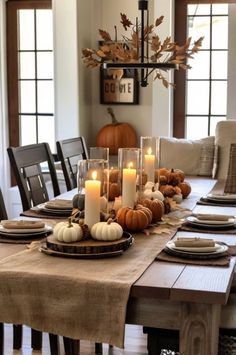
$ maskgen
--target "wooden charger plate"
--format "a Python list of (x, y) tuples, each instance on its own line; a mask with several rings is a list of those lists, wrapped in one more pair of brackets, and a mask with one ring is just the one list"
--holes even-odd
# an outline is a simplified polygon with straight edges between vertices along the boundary
[(133, 242), (133, 238), (131, 234), (127, 232), (124, 232), (122, 238), (118, 240), (110, 242), (91, 240), (93, 239), (83, 240), (78, 242), (72, 243), (67, 243), (59, 242), (53, 235), (46, 238), (46, 242), (39, 249), (40, 251), (48, 255), (54, 256), (74, 258), (86, 258), (90, 259), (111, 257), (120, 255), (127, 249), (131, 246)]

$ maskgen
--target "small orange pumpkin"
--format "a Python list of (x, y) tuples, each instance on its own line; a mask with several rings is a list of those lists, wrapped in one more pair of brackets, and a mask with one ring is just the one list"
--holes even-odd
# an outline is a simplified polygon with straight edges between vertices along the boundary
[(189, 197), (188, 196), (191, 192), (191, 188), (190, 184), (186, 181), (182, 182), (177, 186), (180, 188), (183, 198)]
[(159, 188), (160, 192), (162, 192), (162, 194), (166, 197), (173, 197), (176, 193), (175, 187), (171, 185), (167, 184), (169, 185), (161, 185)]
[(163, 202), (157, 199), (152, 199), (146, 198), (140, 201), (140, 203), (144, 206), (148, 208), (152, 211), (152, 223), (154, 223), (161, 220), (165, 210)]
[(152, 212), (147, 208), (141, 205), (137, 205), (133, 210), (131, 207), (121, 207), (117, 212), (116, 219), (117, 217), (117, 222), (121, 225), (124, 230), (136, 231), (140, 231), (144, 229), (151, 223), (152, 217)]
[(100, 130), (97, 135), (96, 140), (96, 145), (99, 147), (109, 147), (109, 155), (114, 155), (118, 154), (118, 148), (129, 147), (137, 147), (137, 136), (135, 131), (133, 127), (129, 124), (124, 122), (122, 123), (118, 122), (111, 107), (106, 110), (110, 113), (112, 119), (112, 123), (104, 126)]

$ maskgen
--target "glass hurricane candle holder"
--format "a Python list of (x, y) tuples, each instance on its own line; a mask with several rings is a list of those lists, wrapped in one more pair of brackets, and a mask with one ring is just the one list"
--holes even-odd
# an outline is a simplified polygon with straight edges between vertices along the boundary
[(141, 150), (138, 148), (118, 148), (118, 165), (120, 177), (121, 185), (121, 189), (122, 195), (121, 202), (122, 206), (127, 206), (133, 208), (137, 199), (139, 182), (140, 164)]
[(150, 182), (154, 183), (159, 182), (157, 171), (158, 165), (158, 146), (159, 142), (157, 137), (148, 137), (142, 136), (140, 139), (141, 154), (141, 158), (142, 180), (142, 185), (145, 185), (146, 182)]
[(100, 213), (102, 209), (105, 213), (107, 210), (107, 200), (108, 202), (107, 189), (109, 176), (109, 168), (108, 161), (101, 159), (88, 159), (86, 160), (82, 160), (78, 162), (78, 173), (77, 177), (78, 185), (78, 193), (84, 196), (85, 201), (84, 206), (84, 214), (85, 224), (87, 224), (90, 230), (95, 223), (100, 222)]
[(109, 148), (105, 147), (90, 147), (90, 159), (101, 159), (109, 161)]

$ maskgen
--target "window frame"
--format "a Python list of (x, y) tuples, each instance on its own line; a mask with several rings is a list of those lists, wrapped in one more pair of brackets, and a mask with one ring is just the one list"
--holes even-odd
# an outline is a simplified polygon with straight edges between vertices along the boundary
[(7, 24), (6, 28), (7, 32), (7, 76), (8, 98), (8, 116), (9, 138), (9, 145), (15, 147), (20, 145), (20, 137), (19, 114), (19, 100), (18, 77), (18, 62), (17, 43), (18, 39), (17, 28), (17, 10), (24, 9), (52, 9), (52, 0), (8, 0), (6, 3), (6, 18)]
[[(184, 70), (180, 70), (174, 72), (174, 79), (176, 86), (179, 89), (174, 90), (173, 115), (173, 136), (177, 138), (185, 138), (185, 116), (186, 114), (185, 110), (186, 104), (186, 73)], [(175, 0), (175, 41), (178, 43), (184, 43), (186, 39), (187, 35), (187, 6), (190, 4), (211, 4), (236, 3), (236, 0)]]

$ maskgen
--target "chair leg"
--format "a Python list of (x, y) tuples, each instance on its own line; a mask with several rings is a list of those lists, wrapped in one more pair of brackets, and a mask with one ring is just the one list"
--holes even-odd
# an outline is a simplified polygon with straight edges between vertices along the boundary
[(65, 355), (79, 355), (80, 349), (80, 341), (78, 340), (70, 339), (72, 338), (63, 337), (64, 347), (65, 351)]
[(35, 350), (41, 350), (42, 348), (42, 332), (31, 328), (31, 347)]
[(103, 352), (102, 343), (95, 343), (95, 354), (98, 355), (102, 355)]
[(0, 323), (0, 355), (3, 355), (4, 353), (4, 324), (2, 323)]
[(59, 337), (57, 335), (49, 333), (49, 339), (50, 347), (50, 351), (51, 355), (58, 355), (60, 354), (59, 343)]
[(148, 355), (153, 355), (160, 354), (162, 349), (169, 349), (173, 351), (178, 352), (179, 350), (179, 332), (175, 330), (169, 330), (154, 328), (148, 327), (144, 327), (143, 330), (144, 333), (147, 334), (147, 345)]
[(21, 324), (13, 324), (13, 349), (15, 350), (19, 350), (21, 348), (22, 344), (22, 334), (23, 328)]

